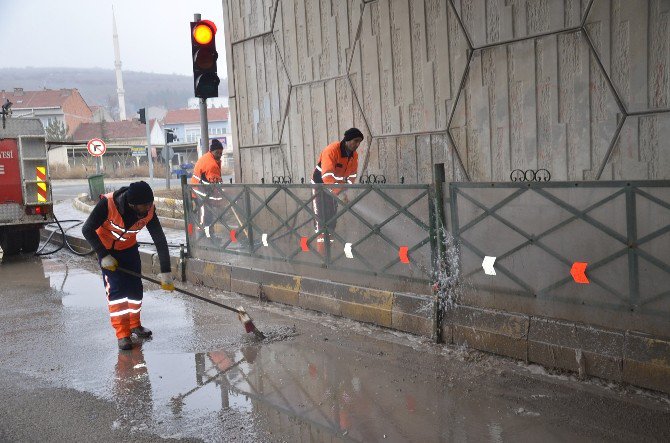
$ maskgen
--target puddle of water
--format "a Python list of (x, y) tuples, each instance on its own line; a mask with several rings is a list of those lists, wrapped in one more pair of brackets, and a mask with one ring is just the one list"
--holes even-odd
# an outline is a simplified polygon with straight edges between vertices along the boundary
[(40, 258), (34, 257), (17, 256), (8, 258), (2, 257), (0, 267), (0, 285), (11, 282), (11, 286), (21, 286), (33, 288), (40, 288), (47, 289), (51, 286), (49, 277), (45, 273), (43, 262)]
[(452, 390), (400, 372), (392, 364), (365, 369), (353, 365), (338, 349), (295, 348), (292, 343), (277, 343), (268, 346), (263, 344), (238, 350), (223, 350), (196, 354), (182, 353), (172, 354), (156, 353), (136, 348), (130, 353), (120, 353), (115, 372), (114, 400), (125, 407), (141, 404), (140, 410), (172, 435), (187, 424), (210, 422), (209, 427), (223, 426), (210, 420), (214, 417), (235, 412), (235, 423), (294, 438), (307, 431), (355, 441), (432, 441), (460, 439), (502, 441), (506, 438), (525, 435), (537, 438), (548, 435), (550, 441), (571, 435), (545, 431), (539, 418), (540, 414), (510, 405), (502, 400), (465, 391)]

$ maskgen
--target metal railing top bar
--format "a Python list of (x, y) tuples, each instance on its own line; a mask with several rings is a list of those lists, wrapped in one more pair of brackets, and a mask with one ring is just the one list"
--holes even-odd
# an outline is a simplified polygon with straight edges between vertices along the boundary
[(308, 183), (303, 184), (297, 183), (276, 184), (268, 183), (264, 184), (246, 183), (210, 183), (208, 184), (188, 184), (188, 186), (206, 187), (207, 186), (220, 186), (224, 188), (242, 188), (246, 187), (259, 188), (285, 188), (308, 189), (318, 187), (324, 187), (336, 189), (340, 188), (345, 189), (364, 189), (371, 188), (392, 189), (419, 190), (428, 189), (432, 185), (426, 184), (341, 184), (332, 184), (318, 183), (314, 184)]
[(448, 186), (459, 188), (558, 188), (573, 188), (577, 187), (592, 188), (611, 188), (631, 186), (634, 187), (670, 187), (670, 180), (636, 180), (634, 181), (601, 181), (557, 182), (451, 182)]

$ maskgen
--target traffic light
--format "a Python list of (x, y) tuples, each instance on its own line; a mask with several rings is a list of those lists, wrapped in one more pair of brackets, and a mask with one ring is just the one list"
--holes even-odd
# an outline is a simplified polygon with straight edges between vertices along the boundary
[(139, 121), (143, 124), (146, 124), (146, 109), (144, 108), (142, 108), (138, 110), (139, 117)]
[(218, 56), (215, 43), (216, 26), (210, 20), (201, 20), (199, 21), (190, 23), (191, 31), (192, 54), (194, 81), (194, 91), (196, 97), (203, 98), (218, 97), (218, 87), (220, 80), (217, 74), (217, 60)]
[(167, 143), (171, 143), (179, 140), (178, 139), (177, 137), (171, 129), (166, 129), (166, 141)]

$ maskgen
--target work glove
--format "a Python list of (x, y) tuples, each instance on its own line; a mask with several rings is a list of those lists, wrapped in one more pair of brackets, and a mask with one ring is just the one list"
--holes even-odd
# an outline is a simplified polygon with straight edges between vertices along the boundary
[(175, 290), (174, 281), (172, 276), (171, 273), (160, 273), (158, 276), (161, 283), (161, 288), (164, 290), (169, 291), (173, 291)]
[(104, 269), (111, 271), (116, 271), (116, 270), (118, 266), (118, 262), (115, 258), (110, 255), (107, 255), (101, 259), (101, 267)]

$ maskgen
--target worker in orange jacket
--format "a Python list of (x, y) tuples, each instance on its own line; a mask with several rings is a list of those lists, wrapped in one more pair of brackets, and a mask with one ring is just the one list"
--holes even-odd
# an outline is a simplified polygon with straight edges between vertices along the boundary
[[(221, 168), (221, 161), (223, 150), (223, 144), (217, 139), (213, 139), (211, 143), (209, 151), (205, 154), (196, 162), (191, 180), (192, 184), (197, 185), (201, 184), (206, 185), (212, 183), (219, 183), (222, 181)], [(193, 186), (193, 195), (194, 201), (200, 199), (199, 220), (202, 230), (207, 238), (211, 238), (210, 228), (215, 218), (214, 212), (208, 206), (216, 201), (220, 201), (222, 198), (212, 197), (206, 188), (200, 188)]]
[[(354, 184), (357, 176), (358, 164), (358, 155), (357, 150), (364, 138), (362, 132), (356, 128), (351, 128), (344, 132), (343, 140), (330, 143), (321, 153), (313, 173), (311, 183), (338, 184)], [(337, 213), (337, 198), (332, 195), (340, 195), (342, 188), (335, 188), (322, 192), (316, 189), (312, 191), (315, 196), (313, 203), (315, 215), (315, 229), (317, 233), (327, 225), (328, 231), (333, 232), (336, 226), (336, 220), (331, 218)], [(322, 232), (317, 238), (317, 244), (325, 242), (326, 236)]]
[(142, 325), (140, 317), (143, 295), (143, 287), (141, 278), (117, 271), (118, 267), (141, 274), (141, 263), (137, 235), (143, 227), (147, 227), (157, 250), (161, 271), (159, 278), (163, 289), (170, 291), (175, 289), (171, 272), (171, 265), (167, 241), (155, 210), (153, 192), (146, 182), (140, 180), (118, 190), (101, 196), (82, 228), (83, 235), (97, 254), (102, 271), (107, 296), (111, 322), (115, 330), (119, 348), (123, 350), (130, 350), (132, 346), (131, 333), (140, 338), (149, 338), (153, 332)]

